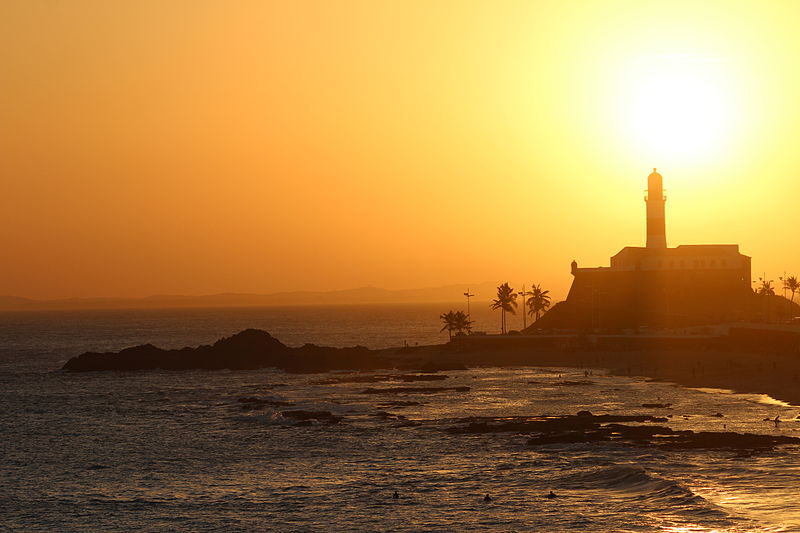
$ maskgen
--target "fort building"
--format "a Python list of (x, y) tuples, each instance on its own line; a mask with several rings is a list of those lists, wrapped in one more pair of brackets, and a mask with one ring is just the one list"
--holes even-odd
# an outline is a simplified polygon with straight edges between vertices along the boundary
[(662, 326), (669, 327), (737, 321), (748, 318), (752, 302), (750, 257), (741, 254), (736, 244), (681, 245), (671, 248), (667, 246), (663, 177), (654, 169), (648, 177), (648, 189), (645, 197), (647, 224), (646, 247), (625, 247), (610, 259), (610, 267), (579, 267), (575, 260), (570, 271), (574, 277), (567, 299), (555, 306), (535, 324), (535, 328), (613, 329), (646, 326)]

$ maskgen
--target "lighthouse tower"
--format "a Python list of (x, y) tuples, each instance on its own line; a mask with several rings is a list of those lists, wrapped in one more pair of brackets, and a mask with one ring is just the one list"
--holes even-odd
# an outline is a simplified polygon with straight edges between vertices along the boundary
[(647, 231), (646, 248), (666, 248), (665, 221), (665, 204), (666, 198), (663, 192), (662, 176), (654, 168), (652, 173), (648, 177), (648, 184), (647, 195), (645, 195), (647, 223)]

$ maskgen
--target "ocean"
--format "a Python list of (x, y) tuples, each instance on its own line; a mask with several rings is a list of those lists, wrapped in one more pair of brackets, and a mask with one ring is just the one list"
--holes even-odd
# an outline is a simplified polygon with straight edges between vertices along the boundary
[[(0, 531), (436, 531), (759, 532), (800, 531), (800, 446), (790, 445), (754, 454), (701, 450), (676, 451), (612, 442), (531, 446), (527, 435), (511, 433), (464, 434), (450, 432), (467, 418), (574, 414), (584, 409), (596, 414), (640, 414), (668, 416), (670, 428), (800, 436), (799, 408), (765, 396), (710, 389), (689, 389), (640, 377), (609, 376), (599, 369), (551, 368), (478, 368), (449, 372), (436, 386), (469, 387), (468, 391), (365, 394), (365, 388), (397, 386), (384, 372), (290, 375), (270, 369), (254, 371), (118, 372), (71, 374), (58, 370), (68, 358), (87, 350), (113, 350), (148, 342), (165, 347), (205, 344), (248, 327), (265, 329), (287, 344), (365, 345), (372, 348), (445, 341), (437, 315), (457, 306), (428, 305), (8, 313), (0, 314), (0, 470)], [(480, 329), (497, 330), (500, 317), (483, 308), (472, 311)], [(331, 419), (298, 420), (281, 414), (286, 410), (330, 412)], [(662, 408), (642, 407), (654, 402), (671, 405)], [(785, 421), (777, 425), (764, 419), (777, 416)]]

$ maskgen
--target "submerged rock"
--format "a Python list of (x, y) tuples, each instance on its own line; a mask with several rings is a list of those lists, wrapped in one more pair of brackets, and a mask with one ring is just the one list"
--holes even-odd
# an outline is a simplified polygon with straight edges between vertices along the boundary
[(301, 421), (309, 421), (313, 420), (333, 424), (339, 423), (344, 417), (335, 415), (328, 411), (318, 411), (296, 410), (288, 410), (286, 411), (281, 411), (281, 415), (285, 418), (295, 419)]
[(459, 425), (449, 428), (448, 432), (470, 434), (510, 432), (531, 434), (527, 444), (532, 446), (600, 442), (621, 442), (638, 446), (650, 446), (668, 450), (688, 449), (727, 450), (749, 450), (754, 451), (767, 450), (781, 444), (800, 444), (800, 438), (795, 437), (727, 432), (696, 432), (689, 430), (676, 430), (660, 425), (629, 425), (625, 423), (666, 422), (667, 418), (651, 416), (603, 415), (593, 415), (587, 411), (581, 411), (577, 415), (495, 418), (465, 418), (458, 421)]
[(397, 407), (416, 406), (423, 405), (419, 402), (415, 401), (404, 401), (401, 400), (397, 401), (390, 401), (381, 403), (376, 406), (380, 408), (393, 407)]
[(675, 432), (679, 435), (673, 439), (661, 439), (656, 444), (665, 449), (720, 449), (743, 450), (767, 450), (782, 444), (800, 444), (800, 438), (777, 435), (765, 435), (729, 432), (697, 432), (687, 431), (685, 432)]
[(587, 411), (582, 411), (575, 415), (526, 417), (516, 417), (498, 418), (492, 417), (484, 418), (480, 417), (462, 418), (457, 422), (465, 425), (452, 427), (448, 431), (452, 433), (492, 433), (505, 432), (528, 433), (565, 433), (590, 430), (603, 424), (608, 424), (624, 422), (667, 422), (666, 418), (643, 415), (593, 415)]

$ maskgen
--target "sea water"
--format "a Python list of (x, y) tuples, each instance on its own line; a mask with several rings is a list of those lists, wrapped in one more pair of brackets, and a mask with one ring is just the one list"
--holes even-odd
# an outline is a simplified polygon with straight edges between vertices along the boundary
[[(581, 368), (485, 368), (446, 372), (446, 380), (402, 386), (469, 386), (469, 392), (363, 394), (366, 387), (392, 387), (398, 383), (330, 382), (331, 374), (289, 375), (270, 369), (254, 371), (116, 372), (73, 374), (58, 371), (66, 359), (85, 350), (110, 350), (149, 341), (168, 347), (208, 343), (247, 327), (264, 328), (289, 344), (366, 345), (370, 347), (440, 341), (437, 306), (374, 306), (369, 307), (4, 314), (0, 318), (0, 530), (21, 531), (145, 530), (150, 531), (668, 531), (800, 531), (800, 448), (791, 445), (748, 456), (728, 451), (670, 451), (612, 443), (529, 446), (526, 435), (509, 433), (472, 435), (447, 432), (464, 418), (575, 414), (579, 412), (668, 416), (671, 428), (800, 436), (799, 408), (759, 395), (743, 395), (717, 390), (694, 390), (635, 377), (614, 377), (596, 369), (588, 379)], [(280, 415), (283, 409), (326, 411), (344, 418), (337, 424), (314, 422), (303, 424)], [(564, 386), (564, 381), (591, 381), (584, 386)], [(655, 402), (673, 405), (660, 409), (641, 407)], [(785, 421), (777, 425), (764, 419), (778, 415)], [(287, 402), (292, 407), (268, 407), (269, 402)], [(239, 402), (244, 397), (263, 401), (257, 405)], [(386, 406), (397, 401), (417, 404)], [(543, 498), (552, 489), (556, 499)]]

